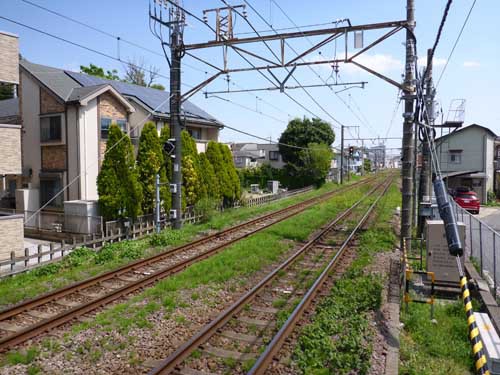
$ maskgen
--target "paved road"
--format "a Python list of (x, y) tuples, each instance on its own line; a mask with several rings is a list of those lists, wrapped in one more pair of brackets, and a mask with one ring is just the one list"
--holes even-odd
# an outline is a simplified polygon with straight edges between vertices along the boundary
[(475, 216), (490, 226), (495, 230), (499, 232), (500, 232), (500, 207), (481, 207), (480, 213)]

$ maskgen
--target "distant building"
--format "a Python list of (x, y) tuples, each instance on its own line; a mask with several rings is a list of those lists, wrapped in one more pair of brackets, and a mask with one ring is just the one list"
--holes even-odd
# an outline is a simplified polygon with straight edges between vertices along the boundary
[(442, 174), (446, 180), (449, 188), (455, 188), (461, 186), (467, 187), (475, 191), (482, 203), (487, 203), (487, 192), (494, 190), (494, 182), (495, 168), (494, 164), (495, 152), (495, 141), (497, 137), (494, 132), (487, 128), (476, 124), (473, 124), (450, 133), (435, 140), (437, 156)]
[(376, 170), (385, 168), (386, 166), (386, 146), (382, 144), (380, 144), (380, 145), (372, 147), (366, 149), (366, 154), (368, 159), (370, 159), (371, 163), (372, 169)]
[(284, 163), (277, 144), (238, 143), (234, 143), (230, 145), (234, 161), (236, 168), (254, 168), (264, 164), (267, 164), (274, 168), (280, 169), (284, 167), (285, 163)]

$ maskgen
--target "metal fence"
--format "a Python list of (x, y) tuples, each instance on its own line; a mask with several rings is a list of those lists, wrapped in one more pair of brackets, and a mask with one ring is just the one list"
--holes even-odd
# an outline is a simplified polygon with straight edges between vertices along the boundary
[(467, 257), (473, 258), (473, 261), (479, 266), (481, 275), (489, 284), (491, 289), (496, 292), (494, 295), (496, 297), (498, 289), (498, 281), (500, 281), (500, 270), (498, 256), (500, 249), (500, 234), (490, 226), (473, 215), (455, 203), (453, 202), (457, 221), (463, 222), (466, 226), (465, 253)]

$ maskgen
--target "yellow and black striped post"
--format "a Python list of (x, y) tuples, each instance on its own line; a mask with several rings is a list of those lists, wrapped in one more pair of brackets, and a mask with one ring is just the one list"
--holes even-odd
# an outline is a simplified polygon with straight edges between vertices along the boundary
[(465, 276), (461, 276), (460, 282), (464, 306), (466, 314), (470, 340), (472, 345), (473, 356), (475, 363), (476, 373), (482, 375), (490, 375), (487, 364), (487, 360), (484, 351), (483, 345), (475, 319), (472, 307), (472, 299), (468, 287), (467, 279)]

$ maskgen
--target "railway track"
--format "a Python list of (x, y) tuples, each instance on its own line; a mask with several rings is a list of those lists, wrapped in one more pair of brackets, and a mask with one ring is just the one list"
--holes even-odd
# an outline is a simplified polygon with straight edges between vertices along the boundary
[[(243, 373), (260, 374), (264, 373), (285, 340), (293, 330), (295, 325), (332, 273), (346, 253), (357, 232), (363, 227), (378, 202), (392, 183), (392, 176), (373, 188), (357, 202), (338, 216), (284, 262), (276, 268), (249, 291), (170, 355), (151, 371), (150, 375), (162, 374), (207, 375), (217, 373)], [(284, 317), (288, 318), (284, 323), (280, 324)]]
[(133, 262), (117, 269), (92, 278), (87, 279), (15, 305), (0, 312), (0, 351), (5, 351), (29, 339), (44, 333), (111, 303), (118, 299), (149, 286), (164, 278), (180, 271), (193, 264), (213, 255), (232, 244), (302, 212), (312, 206), (350, 189), (368, 184), (376, 180), (377, 177), (361, 181), (332, 192), (287, 207), (256, 218), (159, 254)]

